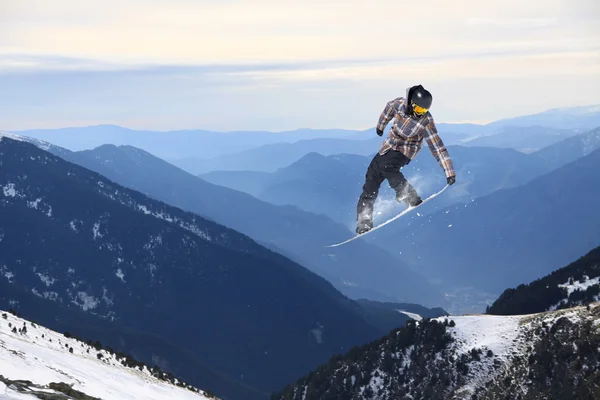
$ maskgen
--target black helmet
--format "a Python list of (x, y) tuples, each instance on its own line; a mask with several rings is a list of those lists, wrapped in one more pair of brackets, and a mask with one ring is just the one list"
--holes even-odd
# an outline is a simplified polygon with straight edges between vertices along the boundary
[[(422, 115), (429, 110), (432, 104), (432, 96), (430, 92), (425, 89), (422, 85), (418, 85), (410, 88), (408, 96), (408, 102), (410, 106), (409, 108), (417, 115)], [(417, 112), (414, 107), (417, 106), (421, 109), (421, 112)], [(422, 111), (423, 108), (426, 111)]]

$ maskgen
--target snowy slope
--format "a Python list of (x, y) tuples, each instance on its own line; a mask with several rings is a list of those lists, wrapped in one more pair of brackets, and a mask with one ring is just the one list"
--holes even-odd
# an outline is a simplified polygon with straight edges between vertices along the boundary
[(13, 134), (8, 132), (0, 131), (0, 142), (5, 137), (9, 139), (15, 140), (23, 142), (27, 142), (32, 144), (43, 150), (52, 152), (62, 157), (66, 155), (71, 152), (70, 151), (61, 147), (52, 144), (41, 140), (25, 136)]
[[(380, 400), (417, 399), (440, 400), (570, 398), (590, 398), (588, 394), (600, 392), (600, 304), (596, 302), (586, 306), (532, 314), (508, 316), (484, 315), (445, 316), (429, 320), (413, 321), (383, 338), (353, 351), (347, 355), (333, 360), (286, 388), (274, 397), (280, 400), (307, 400), (327, 398), (376, 399)], [(535, 393), (540, 397), (529, 397)]]
[[(53, 382), (63, 382), (88, 395), (106, 400), (132, 400), (136, 399), (155, 400), (164, 399), (197, 400), (213, 398), (200, 391), (180, 387), (154, 377), (147, 367), (140, 369), (123, 366), (117, 356), (105, 350), (97, 350), (92, 346), (17, 317), (9, 313), (1, 312), (0, 322), (0, 400), (9, 399), (36, 399), (36, 396), (22, 394), (10, 387), (18, 386), (2, 381), (1, 376), (11, 381), (22, 380), (29, 380), (36, 386), (34, 391), (57, 393), (46, 386)], [(20, 331), (25, 326), (26, 332)]]
[[(469, 315), (448, 317), (455, 322), (456, 326), (447, 328), (455, 341), (450, 347), (457, 358), (469, 354), (474, 350), (481, 349), (484, 356), (490, 349), (494, 357), (482, 357), (480, 363), (473, 363), (469, 369), (469, 373), (463, 387), (457, 390), (457, 394), (462, 395), (473, 394), (478, 387), (482, 387), (490, 378), (501, 371), (495, 371), (495, 363), (501, 362), (505, 365), (510, 365), (510, 359), (513, 354), (524, 354), (522, 336), (530, 327), (522, 323), (529, 316), (512, 316)], [(444, 322), (439, 317), (437, 321)]]
[[(596, 333), (600, 334), (600, 321), (597, 311), (600, 306), (597, 302), (591, 305), (596, 312), (588, 312), (584, 306), (553, 312), (513, 316), (473, 315), (437, 318), (441, 323), (445, 318), (452, 319), (457, 326), (447, 328), (454, 340), (450, 348), (456, 358), (481, 350), (480, 360), (469, 363), (469, 371), (463, 384), (454, 394), (460, 398), (469, 398), (477, 392), (482, 390), (491, 383), (495, 384), (507, 376), (518, 377), (518, 360), (528, 359), (531, 354), (531, 349), (541, 337), (538, 333), (540, 326), (553, 326), (559, 319), (564, 318), (577, 325), (584, 320), (590, 320), (596, 328)], [(524, 381), (519, 389), (520, 394), (527, 393), (527, 385)], [(491, 350), (491, 358), (486, 354)]]
[(10, 139), (21, 141), (25, 141), (31, 143), (35, 145), (43, 150), (49, 150), (52, 145), (50, 143), (36, 139), (14, 134), (8, 132), (0, 131), (0, 139), (1, 141), (3, 137), (6, 137)]

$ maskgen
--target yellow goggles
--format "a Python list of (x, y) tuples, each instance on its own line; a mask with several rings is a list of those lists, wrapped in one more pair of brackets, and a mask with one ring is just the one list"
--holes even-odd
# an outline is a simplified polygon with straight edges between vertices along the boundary
[(413, 109), (415, 113), (415, 114), (420, 115), (424, 115), (428, 110), (428, 109), (421, 107), (415, 104), (413, 104)]

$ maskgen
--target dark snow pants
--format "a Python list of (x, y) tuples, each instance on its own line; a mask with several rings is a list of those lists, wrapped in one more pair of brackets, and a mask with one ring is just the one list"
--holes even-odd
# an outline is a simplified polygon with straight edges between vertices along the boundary
[(402, 167), (408, 164), (411, 160), (402, 153), (394, 150), (389, 150), (384, 155), (376, 154), (373, 158), (369, 166), (365, 175), (365, 182), (357, 206), (357, 221), (364, 221), (372, 224), (373, 216), (373, 209), (374, 203), (378, 195), (380, 187), (383, 181), (387, 178), (390, 187), (396, 191), (396, 199), (399, 201), (408, 196), (417, 196), (416, 191), (408, 182), (400, 171)]

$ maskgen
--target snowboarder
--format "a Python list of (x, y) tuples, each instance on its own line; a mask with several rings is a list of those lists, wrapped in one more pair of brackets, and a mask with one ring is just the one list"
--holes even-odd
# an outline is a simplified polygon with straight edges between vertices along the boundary
[(389, 134), (372, 160), (365, 175), (365, 182), (357, 206), (357, 222), (356, 233), (361, 234), (373, 228), (373, 207), (383, 180), (387, 179), (390, 186), (396, 193), (396, 199), (399, 203), (403, 201), (410, 207), (418, 206), (422, 201), (414, 188), (405, 178), (400, 169), (416, 157), (422, 146), (423, 138), (427, 143), (431, 152), (444, 171), (449, 186), (455, 183), (455, 173), (452, 162), (443, 142), (439, 135), (433, 118), (429, 111), (432, 103), (432, 94), (421, 85), (416, 85), (407, 89), (406, 98), (402, 97), (389, 101), (380, 116), (375, 132), (380, 136), (391, 119), (395, 118), (394, 124), (390, 129)]

